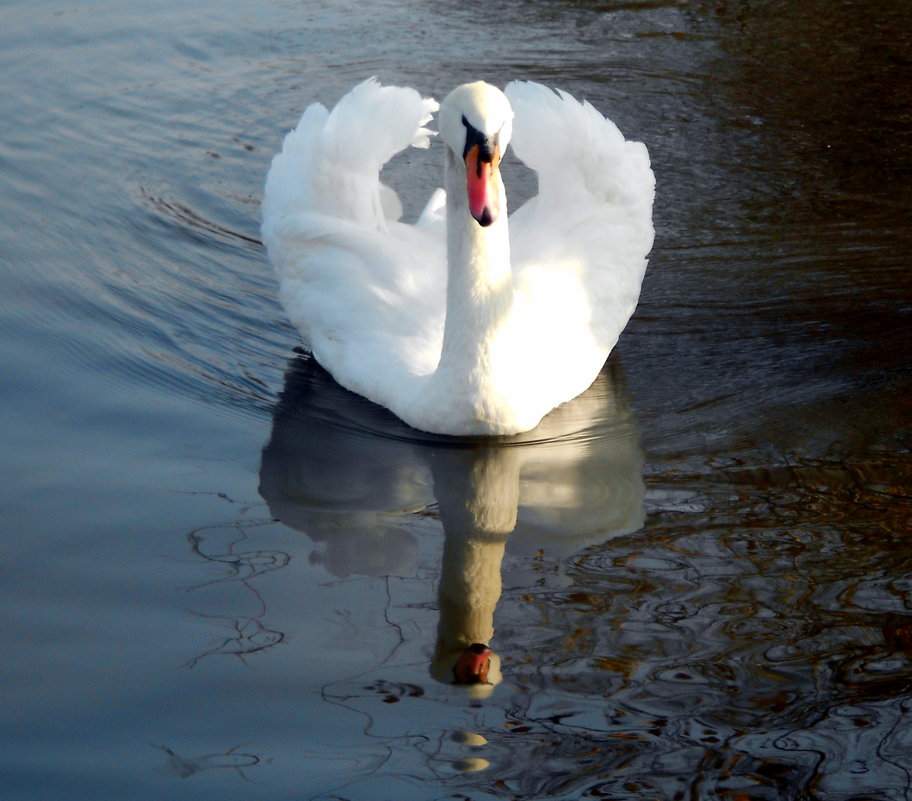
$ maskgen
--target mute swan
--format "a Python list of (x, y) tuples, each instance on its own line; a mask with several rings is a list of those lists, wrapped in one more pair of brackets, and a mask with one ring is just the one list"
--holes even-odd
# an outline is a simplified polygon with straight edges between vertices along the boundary
[[(548, 411), (580, 394), (592, 383), (635, 308), (653, 237), (651, 214), (655, 183), (644, 144), (625, 141), (616, 127), (589, 104), (530, 82), (511, 82), (504, 92), (482, 81), (453, 89), (439, 107), (438, 132), (445, 145), (444, 191), (437, 189), (415, 226), (398, 221), (403, 209), (394, 191), (380, 182), (379, 170), (394, 154), (410, 145), (427, 148), (431, 132), (425, 127), (439, 105), (409, 88), (385, 87), (372, 78), (351, 90), (330, 113), (321, 103), (309, 106), (273, 161), (267, 177), (262, 210), (262, 234), (280, 283), (280, 301), (315, 357), (341, 385), (386, 407), (415, 428), (450, 435), (508, 435), (533, 429)], [(508, 145), (538, 174), (539, 193), (509, 218), (499, 162)]]

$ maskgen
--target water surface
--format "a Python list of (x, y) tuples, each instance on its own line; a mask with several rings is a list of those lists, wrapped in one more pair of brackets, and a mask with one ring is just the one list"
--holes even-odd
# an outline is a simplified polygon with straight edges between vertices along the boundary
[[(6, 798), (323, 799), (906, 799), (912, 794), (910, 533), (912, 324), (910, 265), (910, 28), (904, 3), (505, 2), (489, 20), (458, 2), (62, 4), (12, 2), (2, 13), (0, 315), (3, 546), (0, 776)], [(463, 79), (538, 79), (588, 99), (649, 148), (657, 178), (656, 242), (639, 307), (598, 383), (526, 437), (473, 443), (425, 436), (337, 386), (304, 354), (282, 313), (258, 234), (259, 198), (269, 160), (308, 102), (331, 102), (370, 74), (441, 97)], [(502, 680), (472, 694), (446, 680), (454, 631), (490, 632)], [(390, 177), (413, 215), (439, 180), (440, 145), (391, 164)], [(530, 176), (508, 162), (513, 199), (531, 192)], [(458, 581), (465, 563), (484, 577), (477, 592)]]

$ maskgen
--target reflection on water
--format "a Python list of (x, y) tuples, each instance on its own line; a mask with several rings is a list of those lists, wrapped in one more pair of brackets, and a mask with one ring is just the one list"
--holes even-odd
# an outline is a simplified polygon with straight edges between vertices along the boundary
[[(907, 547), (912, 475), (907, 463), (892, 457), (820, 460), (789, 458), (761, 466), (737, 457), (653, 473), (643, 460), (623, 388), (612, 370), (575, 403), (562, 408), (524, 441), (447, 440), (412, 431), (381, 409), (338, 387), (311, 360), (292, 362), (262, 462), (261, 491), (274, 515), (300, 529), (323, 549), (311, 557), (336, 575), (414, 574), (417, 585), (438, 578), (430, 669), (435, 680), (451, 685), (462, 654), (476, 641), (498, 652), (485, 686), (475, 685), (464, 699), (485, 699), (504, 675), (498, 705), (473, 707), (471, 730), (453, 729), (466, 721), (455, 697), (441, 697), (417, 674), (388, 659), (323, 689), (327, 702), (369, 717), (372, 736), (400, 759), (419, 757), (431, 777), (450, 788), (503, 788), (519, 797), (788, 798), (796, 787), (838, 799), (846, 789), (899, 799), (909, 786), (911, 725), (905, 716), (912, 690), (911, 556)], [(439, 518), (445, 538), (442, 560), (432, 574), (417, 572), (418, 546), (403, 511), (418, 519)], [(346, 792), (364, 799), (386, 769), (373, 763)], [(397, 623), (402, 642), (433, 633)], [(514, 542), (524, 559), (505, 558)], [(645, 504), (650, 526), (641, 531)], [(562, 557), (577, 552), (567, 569)], [(529, 764), (554, 766), (529, 772)]]
[(339, 387), (312, 359), (302, 357), (292, 362), (275, 415), (271, 439), (263, 452), (260, 489), (274, 516), (324, 545), (322, 553), (312, 555), (334, 575), (407, 575), (416, 569), (417, 547), (403, 520), (403, 513), (439, 516), (445, 536), (438, 589), (439, 620), (430, 673), (439, 681), (474, 685), (476, 698), (501, 681), (500, 656), (489, 649), (494, 633), (494, 612), (501, 595), (501, 565), (508, 540), (513, 537), (525, 551), (547, 550), (551, 556), (575, 552), (589, 543), (636, 531), (643, 523), (642, 459), (631, 414), (614, 364), (610, 365), (586, 393), (550, 414), (535, 430), (516, 437), (472, 440), (434, 436), (409, 428), (383, 409)]
[[(549, 672), (531, 668), (520, 681), (528, 687), (516, 713), (540, 736), (557, 735), (600, 747), (585, 763), (606, 776), (575, 784), (602, 793), (621, 792), (629, 782), (645, 797), (739, 798), (796, 797), (797, 788), (826, 797), (906, 797), (912, 765), (906, 750), (912, 727), (904, 715), (910, 703), (909, 575), (912, 563), (908, 545), (910, 471), (894, 463), (787, 462), (765, 469), (736, 461), (706, 466), (705, 471), (647, 478), (650, 531), (584, 554), (574, 562), (572, 597), (542, 593), (534, 598), (542, 619), (573, 633), (555, 643)], [(525, 790), (567, 792), (570, 785), (554, 780)], [(554, 680), (562, 690), (559, 694), (539, 692)], [(605, 702), (594, 709), (585, 699), (598, 694)], [(686, 764), (699, 766), (695, 775), (687, 773)]]

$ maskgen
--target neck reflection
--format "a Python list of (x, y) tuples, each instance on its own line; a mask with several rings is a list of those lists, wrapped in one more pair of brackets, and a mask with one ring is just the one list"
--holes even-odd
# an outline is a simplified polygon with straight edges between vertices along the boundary
[(339, 387), (311, 360), (301, 357), (290, 364), (284, 391), (275, 412), (272, 437), (263, 451), (259, 488), (274, 517), (306, 534), (321, 547), (314, 556), (332, 575), (414, 576), (420, 561), (415, 529), (408, 526), (409, 514), (439, 516), (445, 537), (437, 596), (439, 617), (430, 670), (431, 677), (446, 684), (467, 684), (471, 697), (485, 697), (503, 678), (494, 640), (494, 615), (502, 590), (502, 564), (506, 552), (532, 554), (543, 550), (553, 557), (567, 556), (592, 543), (636, 531), (643, 522), (642, 453), (618, 369), (610, 364), (586, 393), (551, 413), (533, 432), (509, 438), (457, 438), (432, 435), (411, 429), (385, 410)]

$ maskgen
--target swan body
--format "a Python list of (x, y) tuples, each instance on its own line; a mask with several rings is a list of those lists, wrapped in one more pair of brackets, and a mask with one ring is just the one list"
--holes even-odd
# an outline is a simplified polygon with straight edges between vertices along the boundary
[[(482, 81), (458, 87), (439, 106), (438, 128), (445, 147), (444, 190), (437, 190), (414, 226), (400, 221), (402, 206), (394, 191), (380, 182), (380, 169), (396, 153), (410, 146), (427, 147), (431, 133), (426, 127), (439, 105), (410, 88), (384, 87), (372, 79), (357, 86), (330, 111), (318, 103), (308, 107), (274, 159), (267, 178), (262, 209), (264, 239), (279, 280), (281, 303), (313, 354), (341, 385), (386, 407), (415, 428), (450, 435), (505, 435), (530, 430), (553, 408), (583, 392), (592, 383), (635, 308), (653, 238), (651, 215), (655, 181), (644, 144), (625, 141), (617, 128), (590, 105), (531, 82), (512, 82), (502, 91)], [(538, 173), (539, 193), (510, 216), (498, 162), (510, 143), (518, 157)]]

